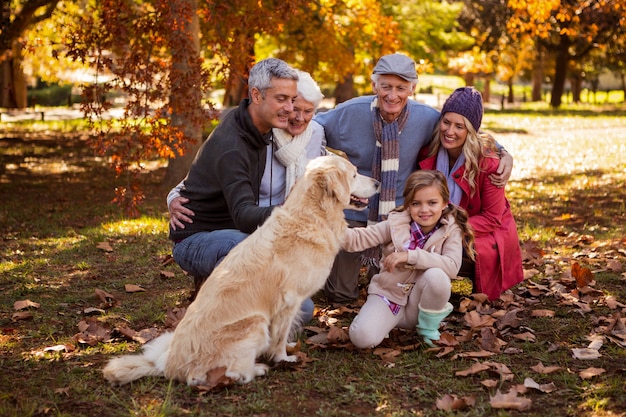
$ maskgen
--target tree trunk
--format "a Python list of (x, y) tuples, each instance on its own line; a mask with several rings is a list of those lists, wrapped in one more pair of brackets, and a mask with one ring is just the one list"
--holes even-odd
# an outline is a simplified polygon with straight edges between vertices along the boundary
[(557, 51), (556, 57), (555, 74), (553, 82), (550, 106), (555, 109), (559, 108), (562, 103), (562, 96), (564, 92), (564, 88), (567, 74), (567, 70), (570, 58), (568, 50), (570, 45), (569, 39), (565, 36), (561, 36), (560, 40), (561, 42)]
[(472, 86), (474, 85), (475, 75), (472, 73), (467, 73), (463, 75), (463, 77), (466, 86)]
[(4, 108), (23, 109), (28, 106), (27, 97), (27, 89), (26, 82), (21, 63), (22, 61), (21, 49), (18, 43), (14, 42), (11, 52), (6, 54), (7, 58), (0, 62), (0, 107)]
[(490, 86), (491, 76), (487, 75), (485, 78), (484, 86), (482, 94), (484, 104), (489, 103), (490, 99), (491, 91)]
[(507, 81), (508, 87), (508, 97), (507, 101), (509, 104), (513, 104), (514, 102), (513, 80), (513, 77), (512, 77)]
[(344, 77), (342, 81), (337, 83), (335, 89), (333, 96), (335, 100), (336, 105), (340, 103), (348, 100), (356, 96), (354, 89), (354, 82), (352, 74), (349, 74)]
[[(195, 142), (186, 142), (184, 155), (170, 159), (162, 185), (166, 190), (178, 184), (185, 177), (192, 162), (202, 142), (202, 127), (194, 117), (201, 111), (201, 68), (199, 62), (199, 23), (197, 13), (197, 0), (181, 0), (182, 3), (186, 3), (193, 12), (191, 19), (183, 29), (188, 37), (187, 47), (174, 47), (172, 51), (172, 66), (171, 70), (172, 84), (170, 95), (170, 102), (172, 109), (172, 124), (182, 130), (186, 138)], [(175, 46), (179, 40), (174, 33), (170, 43)], [(178, 17), (184, 19), (183, 15)]]
[(532, 92), (531, 101), (536, 102), (542, 100), (542, 87), (543, 83), (544, 61), (544, 56), (542, 48), (537, 44), (535, 59), (533, 63), (532, 76)]
[(571, 85), (573, 102), (576, 103), (580, 103), (581, 101), (582, 84), (583, 80), (581, 75), (579, 74), (574, 75), (576, 76), (571, 77), (570, 81)]

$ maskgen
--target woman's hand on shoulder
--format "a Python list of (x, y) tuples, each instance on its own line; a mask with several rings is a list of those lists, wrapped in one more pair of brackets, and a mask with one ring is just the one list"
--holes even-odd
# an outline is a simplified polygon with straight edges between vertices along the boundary
[(496, 173), (490, 175), (489, 178), (493, 185), (497, 187), (501, 188), (505, 187), (511, 175), (513, 167), (513, 158), (507, 151), (503, 149), (500, 159), (499, 165)]

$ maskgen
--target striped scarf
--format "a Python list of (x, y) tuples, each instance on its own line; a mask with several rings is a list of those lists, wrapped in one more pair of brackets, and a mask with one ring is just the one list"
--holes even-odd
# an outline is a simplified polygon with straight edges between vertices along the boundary
[(408, 118), (408, 106), (405, 106), (397, 119), (390, 123), (385, 122), (380, 115), (380, 110), (378, 106), (378, 99), (376, 96), (371, 105), (372, 123), (376, 140), (376, 148), (373, 160), (372, 169), (372, 177), (380, 181), (381, 184), (379, 193), (370, 198), (368, 224), (374, 224), (385, 219), (388, 213), (396, 207), (396, 183), (399, 166), (399, 136)]
[[(390, 123), (385, 122), (382, 118), (378, 104), (378, 97), (375, 97), (370, 107), (372, 122), (376, 140), (376, 147), (372, 164), (372, 177), (380, 181), (380, 192), (369, 198), (369, 206), (368, 225), (375, 224), (385, 219), (390, 211), (396, 207), (396, 184), (399, 166), (399, 136), (409, 116), (408, 106), (405, 106), (397, 119)], [(362, 256), (362, 262), (366, 265), (373, 265), (377, 267), (381, 254), (380, 246), (366, 250)]]

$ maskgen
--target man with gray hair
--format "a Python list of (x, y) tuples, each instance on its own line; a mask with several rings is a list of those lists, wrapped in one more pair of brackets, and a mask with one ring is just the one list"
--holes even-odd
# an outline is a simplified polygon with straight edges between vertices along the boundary
[(268, 58), (257, 63), (249, 70), (249, 97), (241, 101), (239, 107), (229, 112), (201, 146), (183, 183), (180, 194), (186, 201), (183, 212), (178, 212), (176, 222), (183, 227), (173, 227), (173, 218), (170, 224), (169, 238), (174, 242), (173, 258), (182, 269), (194, 277), (196, 291), (217, 265), (235, 246), (256, 229), (269, 217), (274, 207), (262, 207), (258, 205), (260, 184), (265, 168), (267, 151), (273, 128), (286, 128), (297, 94), (298, 73), (290, 66), (280, 59)]
[[(370, 198), (369, 210), (359, 211), (346, 211), (346, 218), (351, 227), (365, 226), (380, 221), (394, 208), (402, 204), (404, 184), (410, 173), (418, 169), (417, 160), (420, 149), (431, 142), (434, 129), (441, 115), (436, 109), (411, 99), (415, 91), (418, 78), (414, 61), (404, 54), (396, 53), (381, 57), (376, 64), (371, 75), (373, 95), (357, 97), (340, 104), (334, 109), (317, 114), (314, 120), (323, 126), (328, 147), (343, 151), (361, 174), (378, 179), (382, 183), (379, 194)], [(329, 301), (343, 303), (358, 299), (358, 284), (361, 266), (365, 264), (377, 267), (379, 252), (374, 250), (363, 253), (340, 252), (325, 286), (325, 292)], [(512, 171), (512, 158), (508, 153), (501, 156), (500, 177), (492, 179), (495, 185), (504, 186)]]

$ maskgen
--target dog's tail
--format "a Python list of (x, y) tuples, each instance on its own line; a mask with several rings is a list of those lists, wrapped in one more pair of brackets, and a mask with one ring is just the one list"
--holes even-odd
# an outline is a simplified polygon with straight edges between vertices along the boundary
[(104, 377), (113, 385), (122, 385), (146, 376), (161, 376), (164, 374), (170, 343), (173, 336), (173, 332), (167, 332), (156, 338), (145, 345), (141, 354), (137, 354), (127, 355), (112, 359), (103, 370)]

